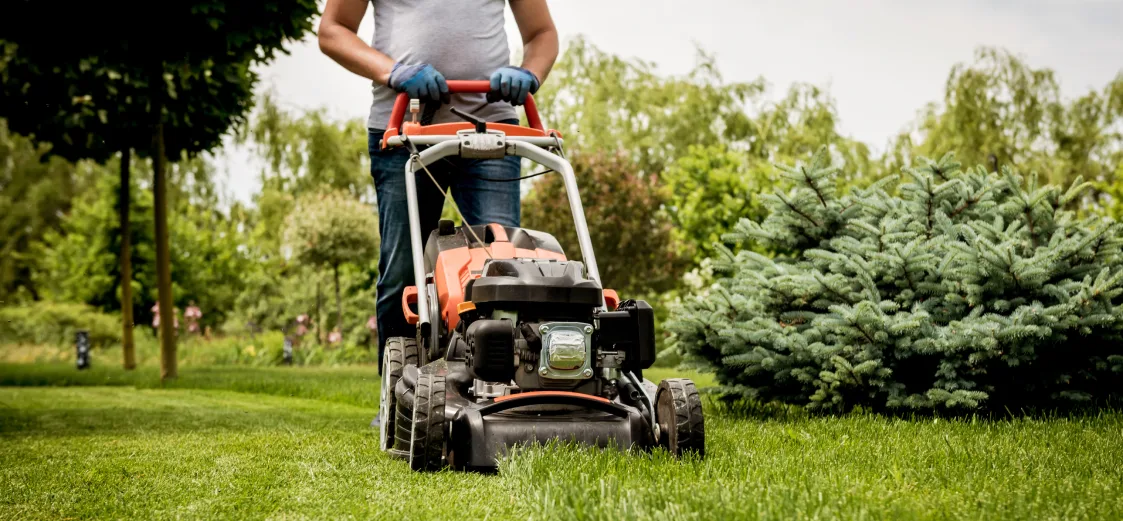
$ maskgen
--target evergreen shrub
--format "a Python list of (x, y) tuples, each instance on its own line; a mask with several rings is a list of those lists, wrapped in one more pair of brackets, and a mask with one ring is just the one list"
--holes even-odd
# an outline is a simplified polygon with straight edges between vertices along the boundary
[(872, 410), (1016, 410), (1112, 402), (1123, 396), (1123, 225), (1102, 216), (1080, 216), (1068, 209), (1088, 185), (1078, 180), (1069, 188), (1037, 184), (1036, 177), (1016, 175), (1007, 166), (996, 172), (980, 167), (963, 171), (950, 153), (937, 161), (921, 158), (896, 181), (892, 176), (842, 195), (834, 182), (839, 169), (829, 165), (827, 150), (820, 150), (807, 165), (777, 168), (794, 187), (766, 196), (769, 214), (760, 222), (742, 218), (726, 239), (747, 246), (736, 253), (719, 246), (713, 284), (683, 300), (668, 326), (686, 362), (714, 372), (726, 396), (802, 405), (821, 411), (846, 411), (858, 406)]

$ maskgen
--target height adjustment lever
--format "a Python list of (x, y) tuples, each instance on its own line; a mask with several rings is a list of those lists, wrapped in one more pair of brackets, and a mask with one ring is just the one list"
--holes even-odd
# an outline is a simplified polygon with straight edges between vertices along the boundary
[(459, 117), (475, 125), (475, 133), (487, 134), (486, 121), (464, 112), (454, 107), (450, 107), (450, 111)]

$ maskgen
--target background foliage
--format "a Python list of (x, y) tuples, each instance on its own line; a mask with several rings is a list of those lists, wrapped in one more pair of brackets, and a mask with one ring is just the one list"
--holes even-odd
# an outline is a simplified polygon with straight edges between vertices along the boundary
[(64, 346), (72, 352), (76, 341), (76, 331), (84, 329), (89, 333), (90, 347), (95, 348), (106, 348), (119, 346), (121, 339), (120, 317), (111, 314), (101, 313), (91, 306), (77, 303), (60, 303), (41, 301), (22, 306), (0, 307), (0, 344), (11, 345), (53, 345)]
[(46, 157), (49, 146), (10, 132), (4, 119), (0, 119), (0, 216), (0, 305), (43, 298), (31, 278), (37, 270), (38, 259), (32, 252), (36, 243), (50, 230), (56, 229), (66, 217), (74, 198), (93, 184), (93, 180), (106, 174), (105, 169), (93, 163), (75, 165), (61, 159)]
[(1101, 89), (1090, 90), (1074, 100), (1062, 99), (1059, 81), (1051, 69), (1031, 67), (1016, 55), (1003, 49), (985, 47), (977, 50), (974, 62), (957, 64), (948, 74), (943, 104), (931, 103), (922, 110), (913, 128), (899, 136), (887, 157), (892, 172), (910, 164), (910, 158), (922, 156), (937, 157), (948, 151), (959, 151), (963, 164), (991, 166), (992, 153), (999, 165), (1008, 165), (1023, 175), (1036, 172), (1047, 182), (1067, 184), (1079, 176), (1093, 183), (1093, 191), (1072, 204), (1112, 206), (1120, 204), (1120, 198), (1107, 196), (1119, 184), (1120, 166), (1123, 162), (1123, 71)]
[[(660, 210), (669, 200), (655, 176), (639, 174), (630, 159), (621, 153), (592, 152), (572, 154), (569, 158), (581, 184), (579, 188), (604, 287), (616, 289), (621, 298), (643, 295), (656, 295), (675, 288), (688, 260), (674, 235), (671, 220)], [(570, 259), (580, 259), (580, 250), (562, 179), (557, 175), (549, 175), (539, 181), (523, 201), (523, 226), (549, 232), (557, 238)]]
[(345, 263), (356, 262), (373, 257), (377, 251), (377, 222), (373, 208), (349, 197), (345, 194), (328, 192), (303, 197), (298, 202), (293, 212), (289, 215), (285, 229), (284, 244), (295, 260), (309, 265), (335, 268)]
[[(200, 159), (186, 159), (169, 169), (169, 231), (176, 240), (171, 242), (171, 259), (175, 304), (181, 311), (192, 301), (207, 311), (201, 320), (205, 326), (218, 326), (229, 311), (229, 305), (241, 290), (243, 273), (249, 269), (249, 259), (245, 253), (237, 219), (231, 219), (237, 208), (222, 212), (213, 182), (213, 167)], [(117, 212), (119, 176), (101, 174), (93, 182), (93, 186), (72, 199), (70, 212), (57, 229), (45, 231), (30, 254), (38, 258), (38, 269), (31, 279), (44, 298), (50, 300), (87, 303), (108, 312), (120, 312), (119, 263), (120, 225)], [(155, 244), (151, 223), (153, 219), (153, 197), (144, 180), (152, 176), (132, 176), (134, 189), (130, 190), (130, 230), (135, 324), (150, 324), (156, 299)], [(138, 173), (145, 174), (148, 165), (141, 163)]]
[[(833, 178), (840, 199), (914, 166), (918, 157), (937, 157), (953, 149), (970, 165), (1009, 167), (1015, 176), (1069, 183), (1080, 173), (1094, 186), (1067, 204), (1078, 215), (1123, 215), (1120, 148), (1122, 80), (1064, 99), (1052, 70), (1029, 67), (1020, 57), (1000, 49), (980, 48), (974, 58), (949, 70), (943, 99), (923, 108), (883, 153), (842, 133), (835, 101), (826, 89), (801, 82), (778, 90), (763, 78), (747, 82), (725, 81), (711, 56), (699, 50), (695, 67), (684, 75), (663, 75), (650, 63), (614, 56), (579, 38), (571, 42), (537, 98), (549, 125), (563, 131), (576, 170), (605, 283), (622, 293), (651, 299), (664, 324), (676, 299), (702, 293), (722, 276), (723, 248), (771, 257), (806, 252), (808, 245), (750, 240), (735, 231), (742, 219), (762, 223), (770, 213), (765, 196), (781, 181), (772, 165), (803, 162), (822, 146), (841, 169)], [(220, 188), (212, 159), (173, 154), (170, 175), (173, 280), (178, 308), (194, 299), (214, 332), (241, 338), (276, 333), (294, 336), (296, 316), (308, 314), (310, 324), (302, 345), (321, 345), (332, 326), (332, 271), (295, 260), (285, 243), (285, 227), (301, 201), (328, 192), (362, 207), (370, 222), (376, 222), (364, 120), (330, 118), (325, 111), (286, 108), (266, 89), (233, 139), (262, 162), (261, 189), (246, 205), (229, 199)], [(111, 314), (121, 309), (114, 281), (119, 230), (114, 214), (117, 157), (72, 163), (48, 157), (48, 146), (0, 126), (0, 251), (0, 297), (7, 304), (56, 301), (84, 303)], [(151, 231), (150, 161), (134, 160), (131, 209), (136, 322), (150, 325), (155, 286)], [(344, 344), (366, 349), (372, 337), (365, 326), (373, 311), (376, 256), (368, 251), (339, 263)], [(556, 234), (571, 257), (578, 251), (557, 176), (546, 175), (524, 183), (524, 225)], [(117, 73), (102, 62), (89, 63), (108, 88), (136, 78), (110, 79)], [(902, 184), (879, 186), (891, 200), (906, 200)], [(13, 74), (14, 48), (6, 44), (2, 69)], [(82, 122), (98, 121), (97, 109), (81, 109)], [(662, 362), (676, 362), (677, 352), (671, 348)]]

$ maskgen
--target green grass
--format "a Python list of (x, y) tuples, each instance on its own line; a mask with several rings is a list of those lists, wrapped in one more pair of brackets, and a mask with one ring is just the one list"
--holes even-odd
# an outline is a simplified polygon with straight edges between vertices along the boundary
[[(376, 410), (377, 386), (373, 368), (186, 368), (178, 381), (162, 387), (152, 368), (130, 374), (109, 367), (81, 373), (68, 366), (2, 365), (0, 375), (0, 519), (132, 518), (255, 519), (345, 518), (394, 519), (1123, 519), (1123, 414), (1111, 412), (1068, 418), (993, 420), (910, 420), (861, 415), (838, 418), (807, 418), (797, 414), (768, 419), (741, 416), (707, 405), (707, 458), (703, 461), (676, 461), (664, 453), (631, 454), (566, 447), (526, 449), (504, 461), (497, 475), (453, 473), (418, 474), (377, 451), (377, 432), (368, 425)], [(654, 381), (671, 373), (664, 370), (646, 375)]]
[(77, 371), (72, 364), (0, 364), (0, 386), (125, 386), (146, 389), (208, 389), (322, 400), (377, 409), (380, 380), (375, 366), (313, 367), (260, 367), (226, 366), (188, 367), (180, 369), (178, 379), (160, 382), (158, 367), (142, 366), (133, 371), (125, 371), (119, 368), (96, 364), (87, 370)]

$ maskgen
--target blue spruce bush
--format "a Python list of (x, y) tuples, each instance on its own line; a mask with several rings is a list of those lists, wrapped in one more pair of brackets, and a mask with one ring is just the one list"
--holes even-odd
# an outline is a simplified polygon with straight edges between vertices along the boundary
[(717, 279), (710, 287), (685, 299), (668, 324), (683, 360), (714, 372), (725, 393), (764, 402), (779, 401), (827, 411), (845, 411), (857, 406), (878, 410), (946, 410), (1050, 408), (1118, 400), (1123, 394), (1123, 224), (1098, 216), (1080, 217), (1070, 209), (1088, 184), (1078, 180), (1069, 188), (1038, 184), (1004, 168), (998, 173), (979, 167), (963, 171), (950, 153), (937, 161), (922, 158), (899, 178), (886, 178), (867, 188), (839, 194), (825, 148), (808, 165), (777, 168), (795, 186), (764, 197), (771, 213), (760, 223), (743, 218), (725, 239), (753, 247), (735, 253), (723, 247), (713, 262)]

